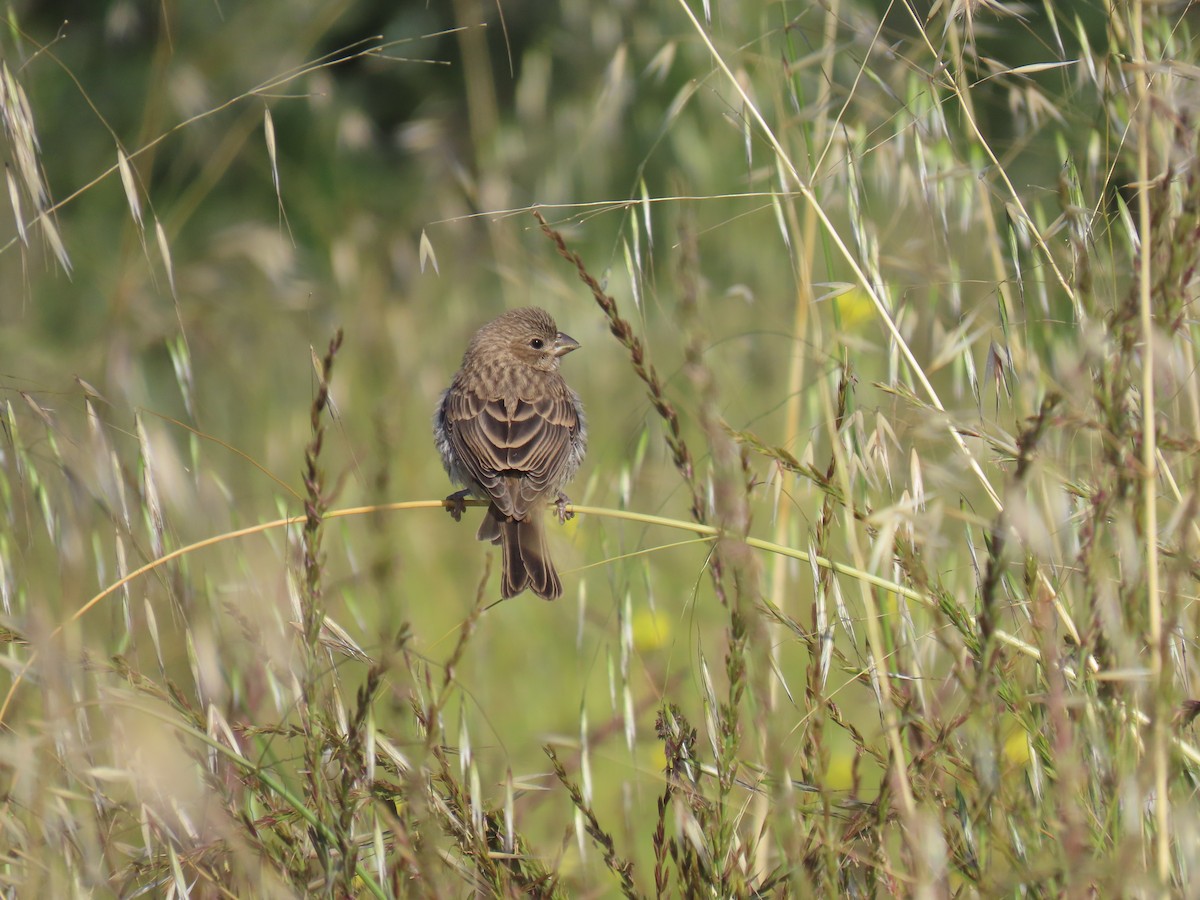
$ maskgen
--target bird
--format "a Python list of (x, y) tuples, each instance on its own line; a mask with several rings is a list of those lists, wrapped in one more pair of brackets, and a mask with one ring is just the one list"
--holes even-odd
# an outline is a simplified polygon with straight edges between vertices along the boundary
[(559, 372), (562, 357), (580, 347), (578, 341), (559, 330), (551, 315), (539, 307), (524, 307), (507, 312), (479, 328), (469, 342), (460, 367), (437, 404), (433, 421), (435, 442), (449, 477), (465, 488), (446, 497), (448, 512), (459, 522), (465, 509), (464, 499), (469, 493), (489, 503), (476, 539), (501, 546), (501, 597), (507, 600), (529, 589), (545, 600), (561, 597), (563, 585), (548, 551), (544, 510), (553, 500), (561, 523), (572, 517), (565, 509), (570, 500), (562, 490), (579, 469), (587, 448), (587, 429), (582, 402)]

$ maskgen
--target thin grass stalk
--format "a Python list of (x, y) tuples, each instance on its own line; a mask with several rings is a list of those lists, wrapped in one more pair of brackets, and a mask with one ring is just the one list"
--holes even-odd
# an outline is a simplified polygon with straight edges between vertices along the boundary
[(636, 334), (631, 324), (621, 316), (615, 299), (604, 291), (600, 284), (588, 271), (581, 257), (569, 249), (562, 235), (550, 226), (539, 211), (533, 213), (543, 232), (554, 243), (559, 255), (575, 266), (579, 277), (589, 289), (608, 320), (611, 333), (626, 350), (635, 373), (646, 386), (652, 404), (667, 428), (666, 439), (676, 467), (691, 491), (692, 517), (698, 523), (704, 524), (706, 505), (704, 491), (697, 481), (692, 456), (683, 436), (681, 420), (673, 404), (667, 399), (664, 384), (650, 361), (643, 341)]
[[(993, 207), (994, 199), (990, 185), (983, 179), (975, 179), (975, 194), (978, 205), (978, 212), (975, 218), (984, 228), (983, 245), (986, 249), (997, 288), (997, 300), (1002, 321), (1012, 321), (1017, 315), (1009, 274), (1005, 266), (1003, 252), (1004, 243), (998, 231), (997, 220)], [(965, 61), (959, 23), (953, 20), (953, 15), (947, 15), (947, 26), (944, 33), (949, 46), (949, 55), (956, 62), (950, 69), (950, 91), (962, 107), (969, 121), (974, 124), (975, 112), (970, 76)], [(1025, 346), (1016, 333), (1005, 329), (1006, 349), (1012, 356), (1017, 367), (1024, 369)], [(1003, 169), (976, 128), (972, 135), (979, 143), (1003, 176)], [(928, 43), (926, 32), (922, 27), (921, 32)], [(933, 91), (935, 82), (928, 85)]]
[[(741, 721), (743, 697), (750, 684), (747, 669), (747, 652), (754, 624), (761, 624), (754, 610), (757, 591), (755, 562), (744, 542), (751, 523), (746, 488), (738, 464), (738, 450), (728, 435), (717, 409), (718, 390), (715, 377), (704, 358), (698, 326), (699, 287), (696, 276), (699, 264), (694, 234), (685, 218), (681, 229), (678, 280), (680, 285), (679, 312), (685, 334), (685, 369), (699, 396), (699, 419), (709, 445), (712, 462), (711, 480), (714, 514), (724, 534), (714, 548), (711, 563), (714, 582), (723, 582), (723, 573), (732, 572), (733, 586), (732, 598), (728, 600), (729, 620), (726, 654), (727, 697), (716, 714), (719, 752), (717, 760), (718, 788), (715, 833), (711, 833), (713, 858), (719, 868), (721, 893), (740, 894), (746, 890), (746, 873), (733, 855), (738, 812), (731, 795), (738, 776), (743, 727)], [(759, 697), (766, 694), (761, 671), (757, 672), (754, 686)], [(766, 734), (765, 710), (759, 708), (757, 733)], [(758, 639), (757, 648), (765, 648), (769, 642)]]
[[(807, 336), (813, 295), (811, 285), (818, 228), (813, 207), (805, 205), (803, 226), (797, 214), (794, 201), (781, 199), (792, 255), (795, 281), (782, 444), (786, 448), (798, 447), (802, 439), (801, 415), (805, 397), (803, 383), (807, 357)], [(781, 744), (765, 733), (763, 755), (776, 775), (774, 796), (761, 796), (755, 818), (763, 830), (771, 818), (776, 831), (775, 842), (784, 860), (800, 856), (799, 828), (789, 802), (784, 762), (777, 750)], [(816, 109), (825, 109), (830, 102), (840, 10), (840, 0), (834, 0), (825, 7), (821, 76), (817, 81)], [(783, 501), (775, 503), (772, 541), (782, 545), (791, 541), (793, 506), (787, 499), (797, 480), (784, 467), (776, 467), (777, 495)], [(788, 614), (787, 585), (790, 563), (782, 557), (771, 561), (768, 595), (777, 608)], [(829, 119), (822, 115), (814, 117), (811, 126), (797, 128), (807, 159), (814, 158), (813, 148), (825, 143)], [(763, 875), (772, 864), (770, 835), (764, 831), (755, 865), (755, 876)], [(779, 682), (771, 678), (765, 700), (769, 723), (775, 723), (774, 711), (779, 701)], [(778, 667), (782, 630), (767, 625), (772, 668)], [(791, 65), (797, 57), (790, 28), (785, 30), (786, 61)], [(805, 98), (803, 81), (794, 75), (789, 83), (802, 105)], [(824, 717), (816, 717), (813, 728), (819, 729)], [(777, 101), (777, 108), (786, 108), (783, 100)], [(829, 246), (822, 243), (827, 257)]]
[[(331, 791), (326, 775), (324, 754), (331, 737), (321, 717), (327, 703), (321, 692), (321, 680), (332, 659), (321, 650), (320, 636), (325, 617), (322, 577), (324, 563), (321, 548), (325, 512), (328, 504), (320, 461), (324, 440), (324, 415), (329, 402), (329, 386), (334, 360), (343, 340), (340, 328), (331, 340), (321, 364), (318, 389), (310, 408), (311, 439), (305, 450), (305, 516), (302, 537), (302, 570), (304, 579), (301, 600), (303, 648), (301, 682), (300, 722), (303, 730), (303, 750), (309, 801), (322, 821), (341, 824), (342, 820), (333, 807)], [(349, 847), (349, 836), (335, 832), (334, 847), (323, 830), (309, 829), (309, 835), (322, 872), (326, 892), (332, 892), (335, 881), (340, 880), (339, 871), (349, 878), (348, 860), (335, 858), (334, 849)]]
[(1170, 687), (1169, 676), (1164, 667), (1162, 598), (1159, 591), (1157, 493), (1158, 474), (1155, 367), (1156, 332), (1152, 299), (1153, 220), (1151, 215), (1149, 163), (1153, 115), (1144, 34), (1144, 9), (1142, 0), (1135, 0), (1131, 9), (1131, 49), (1135, 70), (1132, 75), (1136, 99), (1137, 131), (1136, 161), (1138, 177), (1137, 203), (1140, 250), (1137, 260), (1137, 283), (1141, 338), (1141, 442), (1143, 523), (1148, 624), (1147, 642), (1150, 650), (1151, 706), (1151, 757), (1154, 790), (1153, 797), (1155, 824), (1154, 855), (1158, 879), (1164, 890), (1169, 885), (1171, 869), (1170, 836), (1170, 800), (1168, 787), (1167, 700)]
[[(891, 756), (888, 765), (890, 776), (886, 783), (887, 789), (881, 794), (880, 803), (889, 791), (894, 791), (898, 801), (898, 811), (905, 822), (908, 841), (915, 841), (919, 832), (914, 814), (915, 805), (907, 770), (907, 758), (900, 733), (900, 722), (893, 700), (885, 640), (880, 610), (874, 594), (866, 584), (860, 582), (860, 593), (868, 640), (868, 649), (881, 717)], [(843, 496), (850, 499), (854, 493), (841, 436), (833, 430), (834, 415), (832, 399), (823, 391), (827, 419), (830, 423), (830, 444), (837, 461), (836, 472)], [(855, 518), (851, 503), (843, 509), (846, 539), (856, 568), (866, 570), (866, 559), (858, 542)], [(919, 848), (913, 845), (914, 857), (919, 853)]]
[(634, 865), (617, 854), (613, 838), (601, 825), (590, 805), (585, 802), (582, 791), (568, 776), (553, 747), (547, 744), (542, 748), (550, 761), (557, 778), (566, 789), (575, 807), (583, 815), (587, 832), (603, 852), (605, 865), (617, 876), (622, 894), (628, 898), (637, 898), (641, 896), (636, 887), (632, 875)]

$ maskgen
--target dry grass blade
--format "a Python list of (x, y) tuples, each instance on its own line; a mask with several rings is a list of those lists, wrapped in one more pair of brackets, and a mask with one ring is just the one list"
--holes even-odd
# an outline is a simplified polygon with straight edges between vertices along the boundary
[(168, 239), (160, 221), (156, 216), (154, 221), (155, 229), (155, 237), (167, 278), (170, 291), (173, 298), (177, 299), (174, 269)]
[(130, 211), (140, 232), (144, 226), (141, 204), (133, 172), (127, 157), (122, 149), (118, 147), (118, 168), (122, 185)]

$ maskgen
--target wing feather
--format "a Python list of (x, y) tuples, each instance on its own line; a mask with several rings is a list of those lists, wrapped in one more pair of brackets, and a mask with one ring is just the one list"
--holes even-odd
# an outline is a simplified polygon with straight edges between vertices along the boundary
[(524, 518), (531, 506), (559, 488), (573, 470), (576, 455), (573, 450), (581, 425), (575, 398), (560, 378), (543, 383), (539, 396), (529, 399), (517, 397), (486, 397), (463, 384), (456, 384), (447, 394), (444, 409), (449, 440), (463, 471), (493, 500), (503, 515)]

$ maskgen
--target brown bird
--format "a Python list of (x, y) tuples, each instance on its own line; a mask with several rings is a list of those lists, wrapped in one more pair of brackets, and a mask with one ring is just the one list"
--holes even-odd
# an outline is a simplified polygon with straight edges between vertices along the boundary
[(586, 452), (586, 425), (581, 401), (559, 373), (560, 358), (579, 347), (578, 341), (559, 331), (551, 315), (537, 307), (512, 310), (480, 328), (470, 340), (461, 367), (440, 399), (434, 418), (435, 441), (449, 476), (466, 488), (449, 496), (450, 512), (457, 522), (465, 509), (464, 498), (469, 493), (491, 502), (476, 539), (499, 544), (502, 549), (502, 597), (507, 600), (528, 588), (549, 601), (562, 596), (562, 583), (549, 555), (544, 524), (544, 509), (549, 501), (555, 501), (560, 521), (565, 521), (568, 499), (561, 489), (575, 474)]

